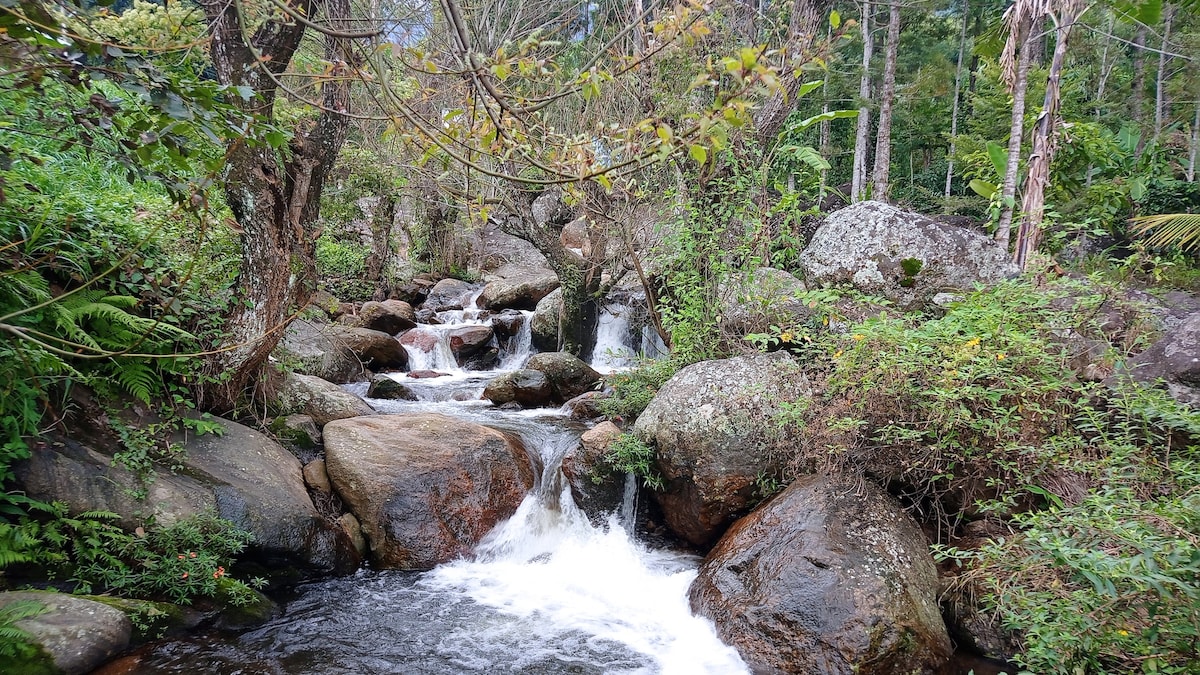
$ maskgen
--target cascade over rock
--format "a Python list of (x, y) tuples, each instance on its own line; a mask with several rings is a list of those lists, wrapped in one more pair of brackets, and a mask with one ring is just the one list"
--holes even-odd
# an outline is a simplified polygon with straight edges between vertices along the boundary
[(525, 407), (536, 407), (548, 405), (554, 397), (554, 390), (547, 376), (540, 371), (529, 369), (520, 369), (497, 377), (488, 382), (481, 396), (496, 405), (503, 405), (514, 401)]
[(888, 204), (875, 201), (862, 201), (830, 214), (816, 231), (809, 245), (800, 255), (800, 265), (807, 283), (850, 283), (866, 293), (880, 294), (905, 307), (928, 299), (941, 290), (971, 289), (976, 282), (993, 283), (1016, 275), (1017, 269), (1004, 250), (994, 240), (979, 232), (941, 223), (920, 214), (904, 211)]
[(936, 601), (937, 577), (925, 538), (910, 517), (883, 490), (869, 483), (845, 483), (815, 475), (801, 478), (757, 510), (734, 524), (707, 557), (689, 591), (693, 611), (714, 620), (719, 635), (738, 650), (755, 672), (813, 675), (884, 675), (931, 672), (948, 658), (952, 648)]
[(611, 446), (622, 432), (616, 425), (605, 420), (583, 434), (578, 445), (563, 455), (561, 469), (568, 482), (575, 502), (594, 523), (599, 523), (609, 513), (616, 511), (621, 505), (624, 497), (625, 475), (613, 469), (605, 460)]
[(441, 311), (462, 309), (478, 286), (458, 279), (446, 278), (436, 283), (430, 291), (422, 307), (425, 310)]
[(533, 345), (540, 351), (556, 351), (559, 347), (559, 331), (560, 317), (562, 310), (562, 289), (556, 289), (537, 303), (531, 325)]
[(476, 545), (496, 524), (512, 515), (534, 483), (535, 463), (520, 442), (494, 429), (438, 414), (373, 415), (332, 422), (325, 427), (326, 468), (333, 486), (358, 519), (369, 542), (372, 560), (379, 567), (412, 570), (427, 570), (470, 553)]
[(746, 512), (755, 499), (756, 483), (761, 477), (774, 475), (779, 469), (778, 452), (772, 453), (770, 431), (776, 424), (772, 418), (783, 410), (783, 405), (800, 401), (812, 395), (810, 385), (794, 361), (783, 352), (696, 363), (680, 370), (661, 389), (637, 421), (632, 431), (639, 439), (656, 447), (656, 464), (665, 481), (665, 490), (655, 493), (668, 526), (681, 537), (697, 546), (710, 546), (733, 520)]

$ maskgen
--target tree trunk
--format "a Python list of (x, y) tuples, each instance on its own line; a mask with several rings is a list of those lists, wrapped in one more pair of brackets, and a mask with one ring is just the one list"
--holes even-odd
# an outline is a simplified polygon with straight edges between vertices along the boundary
[(832, 5), (832, 0), (794, 0), (788, 27), (788, 35), (785, 46), (787, 61), (780, 74), (781, 90), (766, 101), (755, 116), (754, 122), (759, 146), (765, 153), (775, 146), (776, 140), (788, 115), (795, 108), (795, 95), (803, 81), (803, 74), (799, 68), (805, 61), (806, 54), (812, 50), (821, 21)]
[(1196, 182), (1196, 174), (1197, 156), (1200, 151), (1200, 96), (1198, 96), (1195, 105), (1195, 110), (1190, 139), (1189, 159), (1186, 171), (1186, 178), (1188, 182)]
[(367, 259), (366, 280), (374, 282), (376, 289), (374, 295), (374, 300), (381, 301), (386, 299), (388, 291), (387, 272), (392, 262), (392, 232), (395, 219), (396, 198), (394, 194), (388, 192), (378, 196), (376, 204), (369, 215), (372, 239), (371, 243), (372, 251)]
[(889, 18), (886, 39), (885, 58), (881, 102), (876, 142), (874, 171), (873, 176), (873, 199), (886, 200), (889, 192), (892, 110), (895, 96), (896, 82), (896, 63), (898, 55), (898, 46), (900, 31), (900, 5), (893, 0), (889, 7)]
[(1074, 23), (1086, 7), (1077, 0), (1067, 0), (1060, 8), (1060, 14), (1056, 17), (1057, 31), (1055, 48), (1048, 76), (1043, 108), (1034, 129), (1026, 186), (1022, 207), (1022, 219), (1018, 230), (1014, 260), (1021, 269), (1025, 269), (1029, 258), (1036, 249), (1039, 242), (1045, 202), (1045, 192), (1048, 185), (1050, 167), (1056, 146), (1055, 132), (1058, 121), (1061, 78), (1068, 42)]
[(957, 127), (959, 111), (961, 86), (964, 72), (964, 58), (966, 47), (969, 18), (969, 0), (963, 0), (962, 10), (963, 14), (956, 68), (953, 96), (950, 139), (947, 170), (945, 179), (944, 196), (945, 201), (944, 212), (949, 212), (949, 199), (951, 192), (956, 146)]
[[(1144, 130), (1144, 98), (1146, 87), (1146, 68), (1145, 47), (1147, 35), (1147, 26), (1141, 25), (1136, 32), (1133, 45), (1134, 49), (1134, 56), (1132, 89), (1130, 101), (1132, 118), (1140, 133)], [(1145, 144), (1145, 136), (1142, 132), (1137, 145), (1136, 153), (1139, 157)]]
[(1019, 42), (1018, 56), (1015, 79), (1012, 90), (1013, 100), (1006, 168), (1001, 187), (1001, 212), (994, 236), (997, 241), (1007, 249), (1010, 239), (1011, 225), (1014, 217), (1018, 170), (1020, 161), (1028, 77), (1031, 63), (1030, 54), (1032, 43), (1028, 35), (1031, 24), (1025, 23), (1019, 27), (1022, 32)]
[(859, 92), (859, 113), (857, 122), (850, 201), (855, 202), (862, 201), (865, 197), (867, 178), (868, 149), (870, 126), (870, 111), (869, 104), (871, 93), (871, 80), (870, 65), (873, 46), (870, 28), (871, 0), (863, 0), (861, 23), (863, 43), (863, 58)]
[(1156, 79), (1156, 93), (1154, 131), (1154, 135), (1156, 139), (1160, 136), (1169, 116), (1169, 103), (1166, 92), (1166, 70), (1169, 59), (1167, 54), (1170, 45), (1169, 40), (1175, 12), (1175, 7), (1165, 4), (1163, 11), (1164, 25)]
[[(340, 69), (323, 87), (322, 111), (317, 120), (298, 125), (286, 154), (264, 143), (250, 144), (236, 138), (226, 150), (225, 198), (241, 230), (242, 257), (223, 349), (210, 357), (205, 369), (215, 381), (200, 392), (201, 404), (210, 411), (227, 412), (234, 409), (243, 396), (257, 387), (263, 367), (295, 311), (306, 304), (315, 284), (315, 245), (320, 196), (327, 175), (345, 139), (349, 123), (349, 74)], [(247, 100), (231, 95), (230, 102), (266, 123), (273, 123), (273, 107), (278, 88), (277, 79), (286, 70), (304, 34), (305, 26), (297, 22), (266, 21), (248, 41), (244, 35), (239, 3), (220, 0), (201, 0), (211, 33), (211, 53), (218, 80), (226, 86), (249, 86), (257, 95)], [(301, 0), (293, 9), (311, 18), (323, 11), (336, 29), (349, 19), (349, 0)], [(347, 40), (330, 37), (326, 38), (326, 59), (342, 68), (353, 60)]]

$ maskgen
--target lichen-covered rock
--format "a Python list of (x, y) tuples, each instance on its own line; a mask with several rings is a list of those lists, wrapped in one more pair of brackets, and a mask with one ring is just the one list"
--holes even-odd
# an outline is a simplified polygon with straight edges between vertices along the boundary
[(1004, 249), (989, 237), (975, 231), (940, 223), (920, 214), (904, 211), (882, 202), (863, 201), (830, 214), (818, 229), (809, 245), (800, 255), (800, 265), (807, 283), (849, 283), (867, 293), (883, 295), (894, 302), (906, 306), (927, 300), (940, 291), (972, 288), (976, 282), (992, 283), (1014, 276), (1017, 270)]
[(35, 591), (0, 592), (0, 610), (18, 605), (41, 605), (41, 613), (15, 621), (14, 627), (28, 634), (41, 653), (29, 660), (19, 663), (0, 664), (6, 673), (56, 673), (64, 675), (83, 675), (91, 672), (128, 647), (132, 632), (132, 623), (122, 611), (101, 603), (67, 594)]
[(794, 361), (782, 352), (697, 363), (680, 370), (664, 385), (634, 425), (633, 434), (656, 447), (657, 467), (665, 480), (665, 489), (655, 493), (667, 524), (677, 535), (698, 546), (710, 546), (732, 521), (747, 511), (756, 498), (756, 483), (760, 477), (774, 475), (780, 468), (780, 453), (771, 451), (770, 431), (778, 426), (773, 417), (781, 412), (785, 404), (798, 402), (811, 396), (810, 384)]
[(842, 483), (816, 474), (798, 480), (766, 504), (733, 525), (707, 557), (689, 591), (693, 611), (714, 621), (720, 637), (736, 648), (755, 672), (813, 675), (885, 675), (932, 672), (949, 657), (952, 648), (936, 601), (937, 575), (925, 539), (914, 522), (885, 492), (869, 483)]
[(559, 280), (552, 272), (535, 275), (530, 274), (492, 281), (484, 287), (477, 302), (480, 307), (487, 309), (508, 309), (531, 310), (545, 297), (559, 286)]
[(555, 402), (560, 404), (594, 389), (601, 379), (601, 375), (573, 354), (562, 352), (545, 352), (532, 355), (524, 367), (543, 372), (554, 390)]
[(341, 327), (298, 319), (289, 324), (280, 343), (274, 351), (275, 358), (286, 364), (296, 372), (321, 378), (328, 381), (340, 383), (350, 381), (362, 373), (363, 368), (358, 358), (340, 338)]
[(517, 401), (523, 407), (540, 407), (548, 405), (552, 401), (554, 394), (553, 388), (545, 374), (539, 371), (527, 369), (519, 369), (499, 376), (489, 381), (481, 396), (498, 406)]
[(321, 379), (292, 372), (286, 377), (278, 395), (277, 404), (282, 414), (299, 413), (309, 415), (320, 427), (333, 420), (366, 415), (373, 415), (375, 411), (359, 397), (331, 383)]
[(560, 317), (562, 310), (562, 294), (561, 289), (556, 289), (539, 301), (535, 309), (531, 325), (532, 343), (540, 351), (556, 351), (559, 347), (559, 333)]
[(751, 333), (765, 332), (773, 325), (786, 328), (802, 323), (812, 315), (812, 310), (797, 296), (807, 289), (803, 282), (786, 271), (764, 267), (754, 271), (746, 278), (724, 289), (722, 307), (720, 314), (720, 327), (725, 334), (738, 337)]
[(352, 325), (382, 332), (393, 336), (416, 325), (415, 313), (413, 307), (406, 302), (390, 299), (381, 302), (369, 301), (364, 303)]
[(493, 429), (437, 414), (375, 415), (332, 422), (325, 428), (327, 470), (334, 487), (361, 524), (376, 567), (423, 571), (470, 553), (486, 533), (513, 514), (534, 482), (535, 462), (518, 441)]

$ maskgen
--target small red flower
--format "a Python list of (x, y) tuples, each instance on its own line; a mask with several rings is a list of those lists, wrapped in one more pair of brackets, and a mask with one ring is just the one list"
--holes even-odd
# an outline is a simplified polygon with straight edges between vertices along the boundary
[(187, 572), (183, 572), (181, 576), (181, 579), (187, 579), (189, 575)]
[(179, 560), (182, 560), (186, 557), (182, 554), (180, 554), (177, 556)]
[(190, 557), (192, 558), (196, 558), (197, 556), (198, 555), (194, 552), (189, 552)]

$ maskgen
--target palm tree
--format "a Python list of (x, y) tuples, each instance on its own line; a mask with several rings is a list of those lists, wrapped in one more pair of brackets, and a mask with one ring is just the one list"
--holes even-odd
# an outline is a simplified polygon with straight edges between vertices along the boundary
[(1152, 247), (1177, 247), (1182, 250), (1200, 250), (1200, 214), (1188, 214), (1163, 214), (1133, 218), (1132, 221), (1134, 234), (1142, 238), (1145, 243)]

